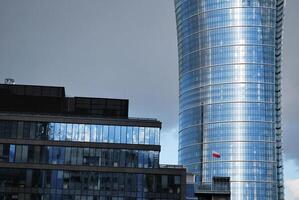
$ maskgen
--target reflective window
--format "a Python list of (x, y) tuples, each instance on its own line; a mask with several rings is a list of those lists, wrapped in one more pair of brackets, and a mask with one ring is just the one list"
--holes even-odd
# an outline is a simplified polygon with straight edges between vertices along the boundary
[[(159, 145), (160, 128), (141, 127), (105, 125), (100, 125), (60, 123), (43, 123), (33, 122), (11, 121), (6, 121), (0, 120), (0, 137), (3, 138), (21, 139), (44, 140), (69, 141), (90, 142), (118, 143), (139, 144), (152, 144)], [(7, 134), (15, 131), (16, 134)]]

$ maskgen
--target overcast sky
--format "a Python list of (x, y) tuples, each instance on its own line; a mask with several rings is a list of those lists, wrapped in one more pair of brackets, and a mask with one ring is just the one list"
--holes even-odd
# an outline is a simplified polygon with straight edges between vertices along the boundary
[[(174, 6), (172, 0), (25, 0), (0, 0), (0, 82), (8, 77), (14, 78), (18, 84), (32, 84), (65, 86), (67, 95), (72, 96), (86, 96), (120, 98), (128, 98), (130, 102), (130, 117), (152, 117), (157, 118), (163, 122), (161, 163), (177, 163), (178, 79), (177, 48)], [(299, 100), (299, 66), (298, 62), (299, 54), (299, 0), (290, 0), (287, 2), (284, 34), (283, 97), (283, 118), (286, 179), (288, 190), (286, 199), (291, 200), (299, 199), (299, 144), (299, 108), (298, 104)]]

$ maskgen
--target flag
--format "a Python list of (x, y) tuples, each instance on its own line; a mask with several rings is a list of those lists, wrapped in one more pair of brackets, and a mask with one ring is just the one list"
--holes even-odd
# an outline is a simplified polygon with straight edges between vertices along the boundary
[(221, 157), (220, 153), (219, 153), (215, 151), (212, 152), (212, 157), (215, 158), (220, 158)]

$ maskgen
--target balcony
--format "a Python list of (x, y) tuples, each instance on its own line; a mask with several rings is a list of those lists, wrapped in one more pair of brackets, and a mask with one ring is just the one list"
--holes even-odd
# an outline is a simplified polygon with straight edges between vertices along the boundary
[(218, 196), (221, 199), (230, 199), (230, 178), (228, 177), (213, 177), (213, 182), (211, 183), (203, 183), (200, 185), (195, 185), (195, 193), (198, 197), (206, 199), (217, 199)]

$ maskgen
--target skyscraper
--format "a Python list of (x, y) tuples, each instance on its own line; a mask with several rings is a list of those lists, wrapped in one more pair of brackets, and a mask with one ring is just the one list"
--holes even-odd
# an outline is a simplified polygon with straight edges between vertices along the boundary
[[(200, 184), (212, 183), (213, 177), (230, 177), (231, 200), (255, 199), (266, 200), (284, 199), (281, 148), (281, 109), (280, 105), (281, 91), (281, 57), (282, 27), (284, 0), (175, 0), (175, 7), (178, 33), (180, 110), (179, 115), (180, 122), (179, 139), (179, 162), (187, 167), (188, 171), (196, 174), (196, 182)], [(218, 154), (217, 158), (213, 157), (213, 152)]]

